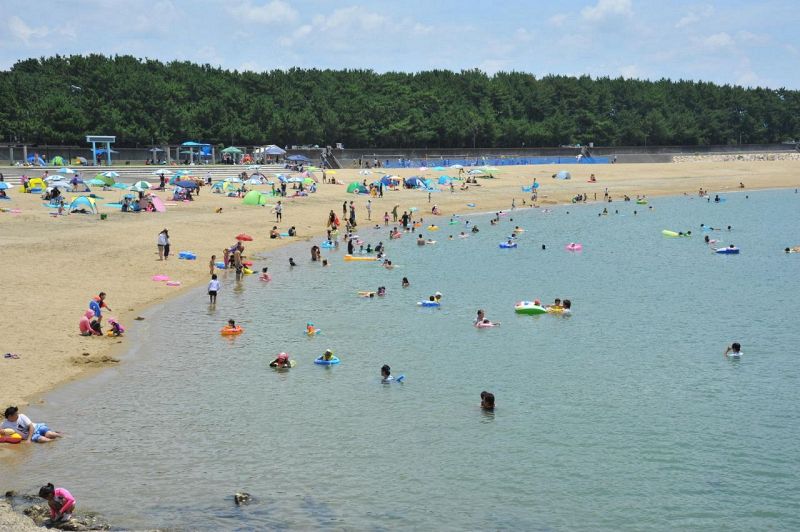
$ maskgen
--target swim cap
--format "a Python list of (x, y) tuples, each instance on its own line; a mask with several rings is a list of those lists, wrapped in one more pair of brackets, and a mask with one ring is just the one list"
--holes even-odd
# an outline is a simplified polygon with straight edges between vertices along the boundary
[(284, 352), (282, 352), (278, 354), (277, 359), (279, 360), (283, 360), (288, 359), (288, 354)]

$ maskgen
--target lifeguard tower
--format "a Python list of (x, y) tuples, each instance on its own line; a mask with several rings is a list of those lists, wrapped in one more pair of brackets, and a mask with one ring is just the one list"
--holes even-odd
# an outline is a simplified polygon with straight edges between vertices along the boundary
[(111, 149), (111, 144), (115, 142), (116, 136), (88, 135), (86, 135), (86, 142), (92, 144), (92, 165), (97, 166), (97, 144), (105, 144), (106, 165), (111, 166), (112, 162), (111, 157), (112, 150)]

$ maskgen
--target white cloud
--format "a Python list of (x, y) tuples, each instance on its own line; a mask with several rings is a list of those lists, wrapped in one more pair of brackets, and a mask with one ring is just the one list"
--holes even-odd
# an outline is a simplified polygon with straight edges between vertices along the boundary
[(598, 0), (597, 4), (593, 6), (588, 6), (582, 9), (581, 13), (584, 19), (595, 21), (603, 20), (610, 16), (628, 16), (632, 15), (631, 0)]
[(552, 16), (548, 19), (548, 23), (553, 26), (558, 27), (562, 27), (567, 19), (567, 15), (563, 14), (557, 14)]
[(753, 32), (744, 30), (737, 32), (736, 37), (739, 42), (743, 42), (748, 44), (761, 45), (768, 44), (770, 41), (770, 37), (766, 35), (753, 33)]
[(722, 32), (713, 34), (701, 40), (701, 43), (705, 48), (714, 50), (731, 47), (735, 44), (734, 40), (727, 32)]
[(694, 24), (713, 15), (714, 11), (713, 6), (707, 5), (703, 5), (690, 9), (675, 25), (676, 28), (683, 28)]
[(48, 35), (50, 31), (46, 26), (36, 27), (31, 27), (19, 17), (13, 14), (8, 20), (7, 26), (11, 36), (21, 41), (26, 45), (30, 44), (32, 39), (39, 39)]
[(264, 4), (255, 4), (250, 1), (246, 1), (229, 8), (229, 12), (240, 21), (246, 23), (258, 23), (269, 24), (289, 22), (294, 22), (298, 16), (298, 12), (289, 4), (281, 0), (273, 0)]

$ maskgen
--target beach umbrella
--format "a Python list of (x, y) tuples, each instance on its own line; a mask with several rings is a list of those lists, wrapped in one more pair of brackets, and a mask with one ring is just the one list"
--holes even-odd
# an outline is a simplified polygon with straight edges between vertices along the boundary
[(287, 182), (287, 178), (282, 174), (277, 174), (277, 176), (276, 176), (279, 181), (283, 183), (283, 182)]
[(450, 166), (450, 168), (455, 169), (462, 169), (465, 167), (462, 165), (458, 164), (454, 164)]
[(198, 188), (198, 185), (193, 181), (188, 180), (184, 180), (176, 183), (176, 185), (182, 188), (187, 189), (193, 189)]
[(234, 237), (239, 241), (253, 241), (253, 240), (252, 236), (242, 233)]
[(51, 175), (43, 179), (46, 183), (50, 183), (56, 181), (63, 181), (66, 179), (64, 175)]
[(76, 173), (76, 171), (70, 168), (64, 167), (57, 169), (57, 173), (68, 175), (68, 174), (72, 174)]
[(89, 181), (90, 186), (91, 185), (96, 186), (101, 186), (105, 185), (105, 182), (102, 180), (95, 178), (94, 178)]
[(287, 182), (292, 183), (299, 183), (303, 181), (303, 179), (304, 178), (295, 176), (288, 179)]
[(151, 186), (148, 182), (144, 181), (141, 181), (137, 182), (129, 188), (130, 190), (139, 191), (143, 191), (151, 188)]
[(231, 154), (240, 154), (244, 153), (242, 150), (233, 146), (232, 146), (222, 149), (220, 153)]
[(152, 175), (159, 176), (165, 176), (170, 175), (173, 173), (171, 171), (164, 169), (160, 169), (153, 172)]
[(108, 172), (103, 172), (102, 175), (106, 177), (116, 178), (119, 177), (119, 173), (118, 173), (115, 171), (106, 171)]

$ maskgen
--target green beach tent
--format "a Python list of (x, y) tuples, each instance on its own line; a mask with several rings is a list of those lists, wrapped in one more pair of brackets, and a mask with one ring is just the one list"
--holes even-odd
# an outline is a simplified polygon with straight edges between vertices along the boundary
[(246, 205), (265, 205), (266, 201), (266, 195), (260, 192), (255, 190), (250, 190), (244, 197), (242, 202)]

